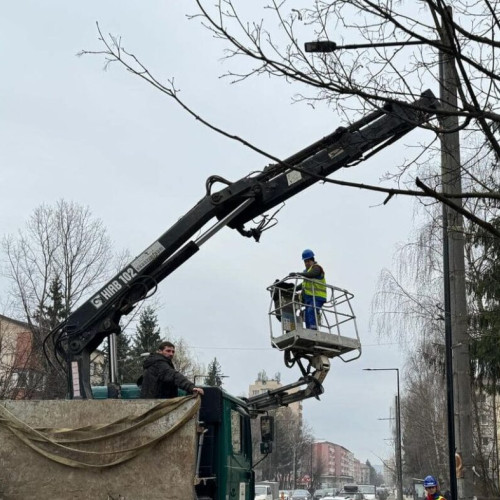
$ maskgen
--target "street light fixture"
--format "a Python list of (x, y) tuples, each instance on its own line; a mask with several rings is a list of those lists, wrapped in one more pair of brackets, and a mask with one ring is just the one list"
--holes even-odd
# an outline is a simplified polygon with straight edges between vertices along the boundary
[(413, 45), (421, 45), (428, 44), (428, 41), (411, 41), (391, 42), (373, 43), (357, 44), (337, 45), (335, 42), (327, 40), (324, 41), (318, 40), (319, 41), (307, 42), (304, 45), (305, 52), (310, 53), (326, 53), (333, 52), (337, 50), (361, 49), (366, 48), (397, 47)]
[(396, 371), (397, 377), (397, 390), (396, 413), (396, 436), (397, 450), (396, 454), (397, 482), (397, 500), (403, 500), (403, 485), (402, 462), (402, 450), (401, 427), (400, 395), (400, 389), (399, 368), (365, 368), (364, 371)]

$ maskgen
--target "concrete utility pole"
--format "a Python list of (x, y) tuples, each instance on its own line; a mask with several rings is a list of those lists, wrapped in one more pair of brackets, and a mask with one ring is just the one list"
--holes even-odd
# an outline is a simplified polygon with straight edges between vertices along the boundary
[(397, 383), (398, 393), (395, 398), (396, 414), (396, 423), (397, 457), (397, 475), (398, 479), (397, 492), (397, 498), (403, 500), (404, 500), (403, 491), (403, 473), (402, 450), (402, 443), (401, 420), (401, 403), (400, 398), (399, 375), (399, 370), (397, 370)]
[[(463, 475), (457, 479), (459, 500), (470, 500), (474, 496), (473, 487), (473, 448), (469, 340), (467, 329), (467, 315), (465, 277), (463, 217), (455, 211), (443, 204), (443, 224), (446, 231), (449, 255), (446, 255), (446, 244), (444, 258), (448, 260), (449, 274), (445, 273), (445, 280), (449, 278), (449, 310), (445, 311), (446, 321), (449, 321), (452, 334), (452, 359), (455, 408), (456, 452), (461, 454), (463, 465)], [(457, 131), (441, 134), (442, 177), (443, 193), (462, 193), (460, 149), (457, 116), (441, 116), (441, 125), (443, 129)], [(440, 51), (440, 97), (444, 110), (457, 111), (457, 77), (453, 53)], [(451, 46), (451, 29), (452, 12), (451, 7), (447, 7), (447, 16), (442, 18), (441, 29), (441, 39), (444, 46)], [(455, 203), (462, 205), (462, 200), (455, 200)], [(453, 450), (449, 450), (450, 456), (454, 456)]]

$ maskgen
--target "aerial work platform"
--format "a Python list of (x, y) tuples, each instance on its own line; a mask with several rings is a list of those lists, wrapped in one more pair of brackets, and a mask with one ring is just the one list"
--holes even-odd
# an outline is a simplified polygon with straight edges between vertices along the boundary
[(338, 357), (346, 362), (353, 361), (361, 356), (361, 346), (354, 313), (351, 304), (352, 294), (346, 290), (327, 284), (327, 299), (321, 308), (316, 308), (316, 319), (317, 329), (306, 328), (304, 322), (304, 312), (307, 306), (301, 294), (302, 283), (309, 281), (316, 282), (300, 276), (288, 276), (268, 287), (272, 297), (269, 315), (270, 320), (271, 342), (273, 347), (300, 357), (323, 355), (329, 358)]

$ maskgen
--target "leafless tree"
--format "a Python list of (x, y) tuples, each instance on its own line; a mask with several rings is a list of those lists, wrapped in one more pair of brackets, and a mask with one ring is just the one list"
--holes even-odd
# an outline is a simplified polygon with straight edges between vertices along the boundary
[(487, 496), (497, 496), (499, 491), (498, 480), (498, 428), (497, 417), (498, 413), (497, 402), (497, 395), (483, 391), (476, 391), (473, 396), (474, 434), (474, 442), (476, 451), (476, 471), (481, 479), (477, 484), (478, 495)]
[(8, 235), (3, 238), (3, 248), (7, 263), (4, 267), (4, 275), (14, 284), (10, 292), (25, 317), (30, 321), (35, 318), (39, 309), (47, 304), (51, 279), (57, 277), (61, 280), (63, 293), (63, 306), (68, 311), (72, 310), (77, 302), (104, 281), (112, 263), (113, 257), (109, 238), (101, 221), (93, 217), (90, 209), (61, 199), (55, 206), (42, 205), (35, 209), (24, 230), (20, 230), (17, 235)]
[[(419, 179), (420, 167), (439, 154), (438, 138), (451, 130), (444, 128), (442, 120), (446, 115), (458, 116), (458, 128), (474, 146), (471, 150), (476, 162), (495, 162), (499, 155), (498, 130), (500, 115), (498, 111), (498, 73), (494, 54), (498, 44), (495, 38), (498, 21), (495, 9), (496, 1), (482, 0), (471, 6), (462, 0), (448, 2), (454, 8), (451, 12), (442, 0), (431, 0), (388, 2), (380, 0), (353, 0), (329, 1), (317, 0), (313, 3), (297, 0), (282, 1), (270, 0), (252, 6), (250, 17), (244, 17), (248, 11), (246, 2), (235, 0), (218, 0), (214, 3), (196, 0), (197, 10), (189, 16), (199, 22), (221, 43), (230, 68), (225, 75), (233, 84), (260, 75), (282, 78), (296, 86), (295, 100), (314, 105), (324, 104), (332, 106), (350, 122), (371, 110), (393, 104), (410, 105), (427, 87), (439, 91), (439, 57), (453, 59), (459, 97), (458, 107), (451, 109), (440, 108), (437, 119), (422, 126), (436, 132), (424, 136), (412, 156), (401, 165), (393, 167), (386, 177), (394, 182), (391, 187), (362, 185), (324, 178), (328, 182), (376, 190), (387, 194), (386, 203), (393, 195), (404, 194), (424, 198), (430, 196), (451, 205), (467, 217), (499, 237), (500, 232), (486, 220), (451, 202), (452, 198), (499, 200), (500, 195), (495, 188), (469, 171), (466, 164), (461, 165), (468, 189), (461, 193), (442, 195), (440, 187), (440, 177), (434, 174), (429, 179)], [(218, 127), (213, 121), (201, 116), (181, 98), (173, 78), (163, 83), (135, 55), (124, 48), (121, 36), (104, 36), (98, 26), (99, 37), (104, 46), (102, 51), (83, 51), (79, 54), (99, 54), (106, 58), (106, 67), (116, 62), (172, 99), (201, 123), (232, 140), (236, 140), (285, 167), (300, 168), (286, 165), (278, 158), (246, 140)], [(328, 41), (331, 52), (310, 54), (304, 50), (304, 40)]]
[[(311, 7), (309, 2), (267, 1), (257, 19), (244, 18), (244, 4), (235, 0), (219, 0), (214, 3), (197, 0), (199, 13), (192, 16), (201, 20), (214, 36), (224, 42), (226, 58), (247, 61), (247, 70), (229, 70), (226, 76), (237, 81), (261, 74), (286, 78), (304, 84), (303, 93), (296, 97), (314, 103), (324, 100), (351, 116), (353, 111), (380, 106), (379, 102), (412, 101), (428, 86), (438, 87), (439, 52), (452, 56), (456, 64), (456, 78), (459, 84), (459, 106), (450, 112), (462, 118), (461, 128), (470, 132), (479, 130), (490, 147), (499, 155), (497, 128), (500, 121), (498, 98), (498, 84), (500, 80), (495, 52), (500, 47), (495, 34), (499, 27), (497, 1), (483, 0), (471, 4), (462, 0), (430, 0), (389, 2), (378, 0), (348, 0), (334, 1), (316, 0)], [(334, 52), (311, 55), (304, 50), (304, 40), (326, 40), (336, 44)]]
[(176, 369), (182, 373), (193, 382), (196, 375), (198, 385), (205, 379), (199, 375), (206, 375), (206, 366), (198, 360), (192, 351), (185, 339), (173, 337), (167, 328), (164, 328), (164, 335), (165, 339), (173, 343), (176, 349), (174, 361)]
[(10, 295), (17, 308), (15, 312), (16, 317), (27, 323), (31, 331), (31, 357), (32, 369), (41, 364), (45, 376), (37, 381), (33, 389), (38, 397), (64, 397), (66, 381), (42, 358), (43, 342), (49, 330), (55, 326), (54, 318), (50, 319), (43, 313), (53, 305), (50, 288), (55, 279), (60, 282), (61, 300), (58, 313), (65, 316), (77, 305), (80, 300), (105, 281), (113, 265), (113, 257), (110, 241), (102, 222), (93, 216), (89, 208), (60, 199), (54, 206), (42, 205), (36, 208), (23, 230), (19, 230), (18, 235), (6, 235), (3, 239), (3, 275), (11, 282)]
[(401, 244), (394, 255), (392, 269), (383, 269), (379, 277), (378, 290), (372, 301), (371, 328), (380, 335), (397, 339), (402, 346), (416, 347), (423, 341), (431, 342), (441, 337), (443, 330), (442, 263), (442, 232), (437, 204), (427, 209), (420, 227), (415, 228), (407, 243)]
[(448, 477), (447, 458), (446, 423), (446, 393), (444, 379), (444, 373), (437, 374), (432, 362), (438, 357), (434, 355), (429, 361), (428, 354), (432, 354), (432, 350), (426, 347), (424, 352), (420, 349), (410, 356), (405, 373), (405, 396), (402, 402), (402, 429), (404, 460), (404, 472), (411, 477), (423, 477), (431, 471), (442, 480)]
[[(428, 384), (433, 396), (442, 406), (440, 410), (444, 418), (446, 408), (444, 378), (445, 366), (442, 256), (440, 252), (442, 233), (439, 216), (435, 206), (428, 209), (426, 222), (415, 231), (414, 241), (401, 247), (396, 256), (394, 270), (382, 272), (378, 291), (373, 302), (372, 327), (381, 334), (397, 338), (410, 349), (405, 371), (406, 393), (402, 415), (406, 444), (404, 448), (405, 470), (414, 477), (419, 477), (426, 465), (419, 463), (418, 445), (429, 446), (419, 434), (439, 427), (427, 405), (421, 403), (425, 398), (423, 391), (424, 384)], [(496, 417), (495, 392), (498, 382), (492, 378), (495, 371), (481, 370), (481, 360), (475, 358), (472, 365), (473, 398), (472, 415), (476, 470), (481, 469), (480, 478), (476, 480), (476, 489), (481, 489), (486, 496), (497, 494), (496, 475), (491, 464), (496, 464), (498, 460), (498, 444), (491, 429), (495, 426)], [(476, 285), (487, 272), (486, 266), (496, 254), (490, 248), (477, 244), (475, 238), (477, 232), (472, 224), (465, 224), (466, 241), (465, 250), (468, 288), (469, 333), (471, 342), (491, 333), (483, 328), (488, 322), (488, 312), (484, 288)], [(438, 450), (446, 450), (448, 445), (445, 433), (433, 433), (438, 440)], [(490, 207), (493, 213), (496, 207)], [(446, 475), (444, 469), (440, 474)]]
[(274, 425), (275, 433), (272, 453), (264, 457), (260, 453), (260, 432), (258, 419), (252, 421), (253, 460), (259, 478), (266, 480), (278, 481), (282, 489), (293, 489), (299, 479), (305, 474), (320, 474), (321, 468), (319, 463), (315, 469), (311, 470), (311, 455), (313, 438), (311, 428), (300, 419), (297, 411), (289, 407), (281, 407), (268, 413), (275, 418)]

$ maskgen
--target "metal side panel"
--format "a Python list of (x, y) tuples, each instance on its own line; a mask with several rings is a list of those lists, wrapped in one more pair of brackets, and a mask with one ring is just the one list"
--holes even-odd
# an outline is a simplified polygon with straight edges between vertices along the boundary
[[(125, 500), (157, 499), (184, 500), (193, 498), (197, 438), (195, 417), (150, 449), (128, 461), (112, 467), (91, 469), (75, 468), (55, 462), (36, 452), (11, 433), (5, 425), (0, 425), (0, 498), (4, 500), (78, 500), (119, 498)], [(10, 419), (18, 419), (32, 427), (78, 428), (90, 425), (108, 424), (124, 417), (137, 417), (152, 409), (160, 400), (115, 400), (93, 400), (1, 401), (5, 415)], [(110, 439), (79, 444), (79, 448), (92, 452), (107, 452), (129, 449), (156, 438), (170, 429), (179, 419), (179, 410), (183, 413), (188, 409), (183, 407), (155, 421)], [(98, 461), (95, 457), (85, 456), (86, 461)], [(196, 402), (192, 398), (187, 404), (189, 408)], [(61, 449), (51, 453), (62, 454)]]
[(273, 337), (273, 344), (280, 350), (290, 349), (294, 351), (315, 354), (323, 354), (329, 357), (333, 357), (348, 353), (361, 347), (361, 342), (357, 339), (336, 335), (329, 334), (314, 330), (306, 329), (301, 329), (289, 332), (281, 336)]

